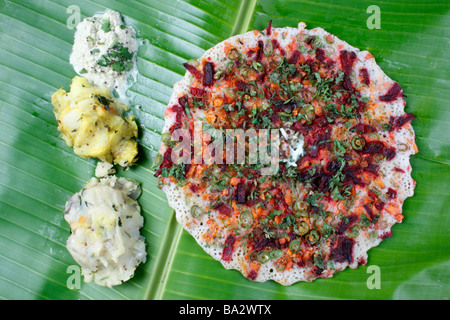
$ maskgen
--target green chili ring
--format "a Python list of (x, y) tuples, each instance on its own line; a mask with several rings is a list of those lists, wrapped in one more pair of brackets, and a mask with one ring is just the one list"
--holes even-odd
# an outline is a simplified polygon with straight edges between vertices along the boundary
[(245, 228), (249, 228), (253, 223), (253, 216), (250, 211), (245, 211), (241, 213), (239, 218), (241, 226)]
[(227, 56), (228, 59), (233, 60), (238, 60), (240, 58), (240, 54), (237, 50), (233, 48), (233, 49), (230, 50)]
[(307, 222), (303, 221), (301, 221), (298, 225), (294, 227), (294, 232), (299, 235), (302, 236), (308, 233), (309, 231), (309, 226)]
[(365, 145), (365, 139), (363, 137), (359, 136), (354, 136), (351, 141), (351, 145), (354, 150), (360, 151), (364, 149)]
[(305, 201), (301, 200), (297, 200), (294, 205), (294, 207), (296, 210), (294, 211), (294, 215), (297, 217), (304, 217), (308, 216), (307, 209), (308, 209), (308, 205)]
[(272, 259), (276, 259), (280, 258), (283, 254), (282, 250), (276, 249), (274, 250), (272, 250), (269, 254), (270, 258)]
[(300, 240), (296, 239), (294, 240), (292, 240), (289, 245), (289, 250), (293, 252), (294, 253), (295, 253), (299, 252), (301, 248), (301, 244)]
[(262, 264), (266, 263), (271, 257), (269, 252), (267, 251), (262, 251), (258, 253), (257, 258), (258, 262), (260, 262)]
[(197, 218), (204, 213), (203, 209), (196, 205), (193, 205), (190, 210), (190, 212), (192, 216), (192, 217)]
[(320, 237), (320, 236), (317, 230), (312, 230), (306, 237), (307, 242), (311, 245), (315, 244), (319, 241)]

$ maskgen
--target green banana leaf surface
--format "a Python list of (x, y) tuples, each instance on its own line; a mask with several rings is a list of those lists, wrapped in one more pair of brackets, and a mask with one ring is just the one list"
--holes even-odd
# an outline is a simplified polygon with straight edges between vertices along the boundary
[[(365, 0), (252, 0), (248, 1), (228, 0), (81, 0), (0, 0), (0, 299), (326, 299), (448, 299), (450, 292), (450, 57), (450, 2), (446, 0), (395, 0), (391, 1)], [(164, 194), (158, 187), (151, 165), (160, 145), (164, 113), (175, 83), (186, 73), (182, 64), (190, 59), (200, 57), (204, 51), (230, 36), (252, 30), (265, 28), (271, 19), (274, 27), (295, 26), (302, 20), (310, 28), (321, 27), (352, 45), (372, 53), (385, 73), (401, 85), (407, 97), (406, 111), (418, 116), (413, 122), (419, 153), (411, 158), (412, 174), (417, 183), (414, 197), (407, 199), (403, 207), (405, 219), (393, 227), (393, 236), (369, 251), (369, 263), (354, 270), (348, 269), (330, 278), (284, 287), (274, 282), (254, 283), (245, 278), (237, 271), (224, 269), (221, 264), (206, 254), (177, 222)], [(97, 160), (79, 158), (60, 138), (50, 99), (52, 94), (61, 87), (68, 88), (75, 73), (69, 61), (74, 35), (73, 5), (78, 6), (81, 19), (109, 8), (121, 12), (126, 24), (134, 26), (143, 43), (139, 49), (137, 63), (139, 71), (137, 81), (130, 90), (131, 111), (139, 125), (140, 161), (130, 169), (116, 174), (140, 181), (143, 192), (139, 199), (145, 223), (141, 232), (147, 243), (147, 262), (139, 266), (131, 280), (119, 286), (109, 288), (83, 282), (76, 288), (69, 286), (70, 267), (77, 265), (65, 247), (70, 229), (63, 216), (64, 206), (69, 197), (80, 190), (93, 175)], [(380, 272), (380, 288), (371, 288), (368, 284), (374, 265)], [(371, 20), (373, 4), (379, 8), (379, 25), (372, 29)]]

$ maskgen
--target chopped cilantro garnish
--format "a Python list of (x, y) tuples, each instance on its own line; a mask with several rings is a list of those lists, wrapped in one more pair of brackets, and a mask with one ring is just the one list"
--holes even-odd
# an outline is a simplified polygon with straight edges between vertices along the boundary
[(129, 51), (127, 47), (125, 47), (119, 43), (116, 42), (113, 46), (110, 47), (108, 53), (103, 55), (98, 59), (97, 63), (101, 66), (110, 66), (115, 72), (119, 73), (124, 71), (128, 71), (132, 69), (133, 63), (131, 60), (133, 56)]

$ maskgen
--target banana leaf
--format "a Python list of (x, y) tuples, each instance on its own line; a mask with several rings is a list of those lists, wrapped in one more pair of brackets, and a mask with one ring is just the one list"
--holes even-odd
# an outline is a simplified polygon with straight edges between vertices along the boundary
[[(450, 10), (449, 0), (398, 0), (394, 1), (362, 0), (252, 0), (248, 1), (188, 0), (84, 0), (76, 2), (82, 19), (109, 8), (122, 12), (126, 23), (134, 27), (143, 43), (138, 54), (139, 77), (130, 91), (131, 110), (139, 125), (140, 160), (136, 166), (116, 174), (141, 182), (143, 193), (139, 199), (145, 221), (142, 232), (147, 244), (147, 262), (139, 267), (131, 280), (119, 286), (108, 288), (85, 282), (75, 289), (69, 285), (70, 267), (76, 264), (64, 245), (71, 231), (63, 217), (64, 203), (94, 175), (96, 161), (79, 158), (60, 138), (50, 101), (51, 94), (61, 87), (68, 88), (74, 73), (69, 61), (74, 33), (70, 8), (75, 2), (66, 0), (0, 0), (0, 299), (7, 299), (241, 299), (448, 299), (450, 292), (450, 211)], [(411, 158), (412, 174), (417, 183), (414, 197), (408, 199), (404, 206), (404, 222), (393, 227), (393, 236), (369, 251), (368, 265), (340, 272), (335, 277), (284, 287), (274, 282), (254, 283), (244, 278), (238, 271), (225, 269), (202, 250), (177, 222), (163, 192), (158, 188), (151, 165), (159, 146), (164, 112), (174, 85), (184, 74), (183, 62), (201, 56), (205, 50), (230, 36), (254, 29), (264, 29), (271, 19), (276, 27), (295, 26), (302, 20), (310, 28), (321, 27), (354, 46), (372, 53), (383, 70), (403, 87), (407, 102), (406, 110), (418, 116), (413, 122), (420, 152)], [(381, 288), (371, 288), (368, 283), (372, 266), (379, 267)], [(379, 7), (379, 26), (369, 29), (371, 12), (371, 5)]]

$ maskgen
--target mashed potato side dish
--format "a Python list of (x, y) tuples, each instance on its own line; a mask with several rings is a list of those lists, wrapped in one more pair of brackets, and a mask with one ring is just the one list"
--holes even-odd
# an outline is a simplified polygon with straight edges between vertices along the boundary
[(138, 129), (133, 116), (126, 118), (121, 115), (130, 108), (113, 98), (108, 88), (92, 86), (85, 78), (77, 76), (73, 79), (70, 92), (60, 89), (52, 95), (52, 101), (55, 116), (58, 122), (58, 130), (62, 133), (62, 137), (69, 147), (73, 147), (76, 154), (85, 158), (97, 158), (103, 161), (126, 167), (130, 166), (136, 159), (138, 152), (136, 139), (138, 134)]
[(110, 175), (102, 179), (92, 178), (82, 190), (74, 195), (67, 201), (65, 211), (65, 220), (70, 224), (71, 234), (67, 241), (67, 247), (72, 256), (81, 267), (85, 282), (93, 281), (98, 285), (111, 287), (122, 283), (133, 277), (135, 270), (140, 263), (146, 263), (146, 251), (145, 240), (140, 234), (140, 230), (143, 226), (143, 218), (140, 213), (140, 207), (137, 201), (141, 191), (138, 183), (130, 179)]

